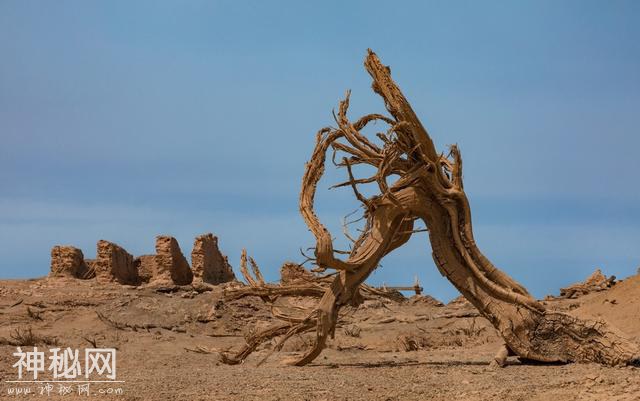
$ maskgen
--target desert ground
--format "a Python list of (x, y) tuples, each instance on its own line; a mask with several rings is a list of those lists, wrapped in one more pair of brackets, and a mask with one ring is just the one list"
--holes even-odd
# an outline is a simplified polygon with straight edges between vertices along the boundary
[[(594, 400), (640, 400), (640, 367), (606, 367), (596, 364), (576, 364), (556, 365), (524, 363), (512, 357), (505, 368), (489, 365), (502, 342), (493, 327), (465, 300), (458, 298), (445, 306), (425, 294), (397, 301), (386, 298), (368, 299), (358, 308), (345, 312), (328, 347), (314, 363), (303, 367), (287, 366), (285, 361), (304, 350), (311, 338), (303, 336), (291, 339), (280, 352), (273, 353), (266, 362), (259, 364), (275, 344), (270, 343), (256, 351), (242, 364), (229, 366), (221, 362), (220, 352), (232, 352), (242, 346), (246, 334), (275, 322), (270, 307), (256, 296), (230, 301), (223, 300), (224, 285), (214, 286), (191, 285), (166, 287), (132, 286), (69, 278), (41, 278), (29, 280), (6, 280), (0, 282), (0, 371), (2, 398), (25, 399), (8, 392), (17, 376), (13, 354), (19, 345), (28, 350), (35, 345), (42, 348), (117, 348), (117, 379), (124, 382), (91, 384), (91, 395), (100, 398), (128, 400)], [(563, 310), (581, 317), (606, 320), (635, 341), (640, 342), (640, 276), (633, 276), (617, 283), (608, 289), (570, 298), (547, 298), (544, 302), (549, 308)], [(28, 399), (61, 399), (88, 398), (72, 393), (60, 397), (55, 386), (49, 396), (39, 394), (39, 384), (29, 384), (33, 394)], [(311, 307), (315, 300), (301, 298), (281, 299), (280, 309), (295, 306)], [(108, 388), (118, 389), (118, 394), (107, 394)]]

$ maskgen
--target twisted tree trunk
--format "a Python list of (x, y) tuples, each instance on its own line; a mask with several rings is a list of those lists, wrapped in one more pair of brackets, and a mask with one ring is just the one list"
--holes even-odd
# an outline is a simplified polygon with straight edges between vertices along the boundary
[[(339, 273), (315, 310), (305, 319), (299, 320), (296, 325), (283, 324), (257, 334), (235, 357), (225, 356), (225, 362), (239, 363), (261, 342), (278, 335), (284, 335), (276, 350), (293, 334), (316, 329), (315, 345), (293, 364), (304, 365), (316, 358), (324, 347), (328, 336), (333, 335), (341, 306), (360, 304), (359, 287), (378, 265), (381, 258), (410, 239), (415, 220), (422, 220), (427, 226), (435, 263), (441, 273), (494, 325), (506, 343), (495, 358), (500, 365), (509, 353), (522, 358), (544, 362), (596, 362), (608, 365), (632, 363), (640, 356), (638, 346), (604, 323), (583, 320), (558, 312), (548, 311), (520, 285), (493, 265), (479, 250), (473, 238), (469, 203), (463, 189), (461, 155), (456, 145), (452, 146), (447, 157), (437, 153), (433, 142), (390, 75), (390, 69), (382, 65), (375, 54), (369, 50), (364, 66), (373, 79), (373, 90), (382, 97), (392, 118), (376, 114), (367, 115), (352, 124), (346, 117), (350, 94), (341, 102), (336, 120), (338, 128), (324, 128), (317, 134), (317, 142), (304, 174), (300, 196), (300, 212), (316, 240), (315, 261), (319, 270), (336, 269)], [(367, 222), (364, 232), (355, 242), (347, 260), (340, 260), (334, 251), (331, 236), (313, 211), (316, 187), (324, 171), (326, 154), (329, 149), (346, 155), (337, 166), (347, 168), (349, 180), (337, 186), (351, 186), (355, 195), (364, 205)], [(388, 132), (378, 134), (381, 146), (370, 140), (360, 132), (368, 123), (378, 119), (389, 125)], [(358, 179), (353, 177), (351, 167), (357, 164), (369, 164), (378, 170), (373, 177)], [(357, 185), (372, 182), (378, 183), (380, 195), (367, 199), (358, 192)], [(392, 174), (401, 177), (390, 185), (386, 181)]]

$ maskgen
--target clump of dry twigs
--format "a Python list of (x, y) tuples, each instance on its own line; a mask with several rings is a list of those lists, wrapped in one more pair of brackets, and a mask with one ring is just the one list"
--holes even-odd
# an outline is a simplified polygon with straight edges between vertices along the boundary
[(59, 345), (59, 338), (52, 336), (48, 336), (36, 333), (30, 326), (26, 328), (17, 328), (10, 333), (10, 339), (1, 339), (0, 343), (2, 343), (14, 346), (26, 346), (49, 345)]

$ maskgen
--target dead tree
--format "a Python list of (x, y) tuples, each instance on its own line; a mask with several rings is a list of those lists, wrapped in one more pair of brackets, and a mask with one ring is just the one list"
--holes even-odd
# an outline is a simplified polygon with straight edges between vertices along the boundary
[[(440, 272), (492, 323), (504, 340), (505, 345), (498, 353), (495, 361), (501, 364), (509, 353), (525, 359), (546, 362), (595, 362), (607, 365), (634, 363), (640, 355), (639, 348), (614, 329), (601, 322), (582, 320), (566, 314), (549, 310), (531, 296), (526, 289), (492, 264), (477, 247), (473, 236), (470, 206), (464, 190), (461, 153), (456, 145), (450, 147), (447, 155), (437, 152), (432, 140), (406, 99), (391, 77), (389, 67), (382, 65), (376, 54), (369, 50), (364, 65), (373, 80), (372, 90), (381, 96), (390, 115), (369, 114), (353, 122), (348, 119), (349, 91), (335, 116), (337, 128), (325, 127), (317, 133), (316, 144), (303, 176), (299, 205), (304, 220), (316, 239), (315, 262), (318, 270), (335, 269), (338, 273), (314, 310), (304, 319), (292, 320), (255, 334), (235, 356), (223, 356), (227, 363), (239, 363), (261, 343), (277, 336), (282, 336), (275, 350), (280, 349), (285, 341), (295, 334), (315, 330), (315, 343), (293, 365), (304, 365), (314, 360), (322, 351), (328, 337), (334, 335), (339, 311), (343, 306), (356, 306), (361, 303), (360, 286), (378, 265), (384, 256), (407, 242), (413, 232), (414, 221), (421, 220), (426, 224), (431, 245), (433, 259)], [(350, 186), (365, 210), (366, 226), (345, 260), (334, 249), (331, 235), (314, 212), (314, 199), (317, 185), (324, 172), (327, 154), (330, 150), (345, 155), (337, 165), (346, 169), (349, 179), (338, 186)], [(362, 133), (364, 127), (375, 120), (389, 125), (385, 132), (377, 134), (378, 141), (371, 140)], [(356, 165), (369, 165), (377, 170), (374, 176), (356, 179), (351, 168)], [(360, 193), (358, 185), (377, 182), (380, 194), (367, 198)]]

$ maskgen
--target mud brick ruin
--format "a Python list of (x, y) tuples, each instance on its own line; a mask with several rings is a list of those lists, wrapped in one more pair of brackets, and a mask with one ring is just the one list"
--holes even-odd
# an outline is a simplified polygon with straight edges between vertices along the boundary
[(606, 290), (616, 284), (616, 276), (606, 277), (598, 267), (584, 282), (577, 283), (565, 288), (561, 288), (560, 292), (560, 296), (564, 298), (570, 298), (574, 299), (587, 294)]
[(209, 232), (195, 238), (191, 257), (194, 279), (213, 284), (219, 284), (231, 281), (235, 279), (234, 274), (226, 256), (221, 253), (218, 246), (218, 238)]
[(133, 256), (121, 247), (115, 244), (105, 240), (100, 240), (97, 244), (97, 257), (93, 264), (96, 278), (100, 281), (116, 281), (122, 284), (129, 284), (134, 285), (138, 283), (138, 275), (133, 263)]
[(314, 280), (314, 275), (299, 264), (290, 262), (285, 262), (282, 266), (280, 270), (280, 275), (281, 277), (280, 282), (284, 285), (302, 283), (309, 282)]
[(51, 269), (50, 276), (55, 277), (84, 277), (88, 269), (84, 259), (84, 256), (81, 250), (72, 246), (54, 246), (51, 251)]
[(104, 240), (98, 241), (96, 259), (85, 259), (82, 250), (74, 247), (57, 245), (52, 248), (50, 277), (66, 277), (82, 279), (95, 279), (101, 282), (115, 282), (128, 285), (188, 285), (195, 281), (213, 284), (218, 284), (234, 281), (236, 278), (226, 256), (222, 254), (218, 246), (218, 239), (211, 232), (196, 237), (191, 255), (193, 270), (181, 250), (176, 239), (170, 236), (156, 236), (155, 254), (135, 257), (115, 243)]
[(183, 285), (190, 284), (194, 278), (190, 267), (186, 259), (182, 253), (175, 238), (168, 236), (158, 236), (156, 239), (156, 273), (152, 281), (167, 282), (172, 282), (179, 285)]

